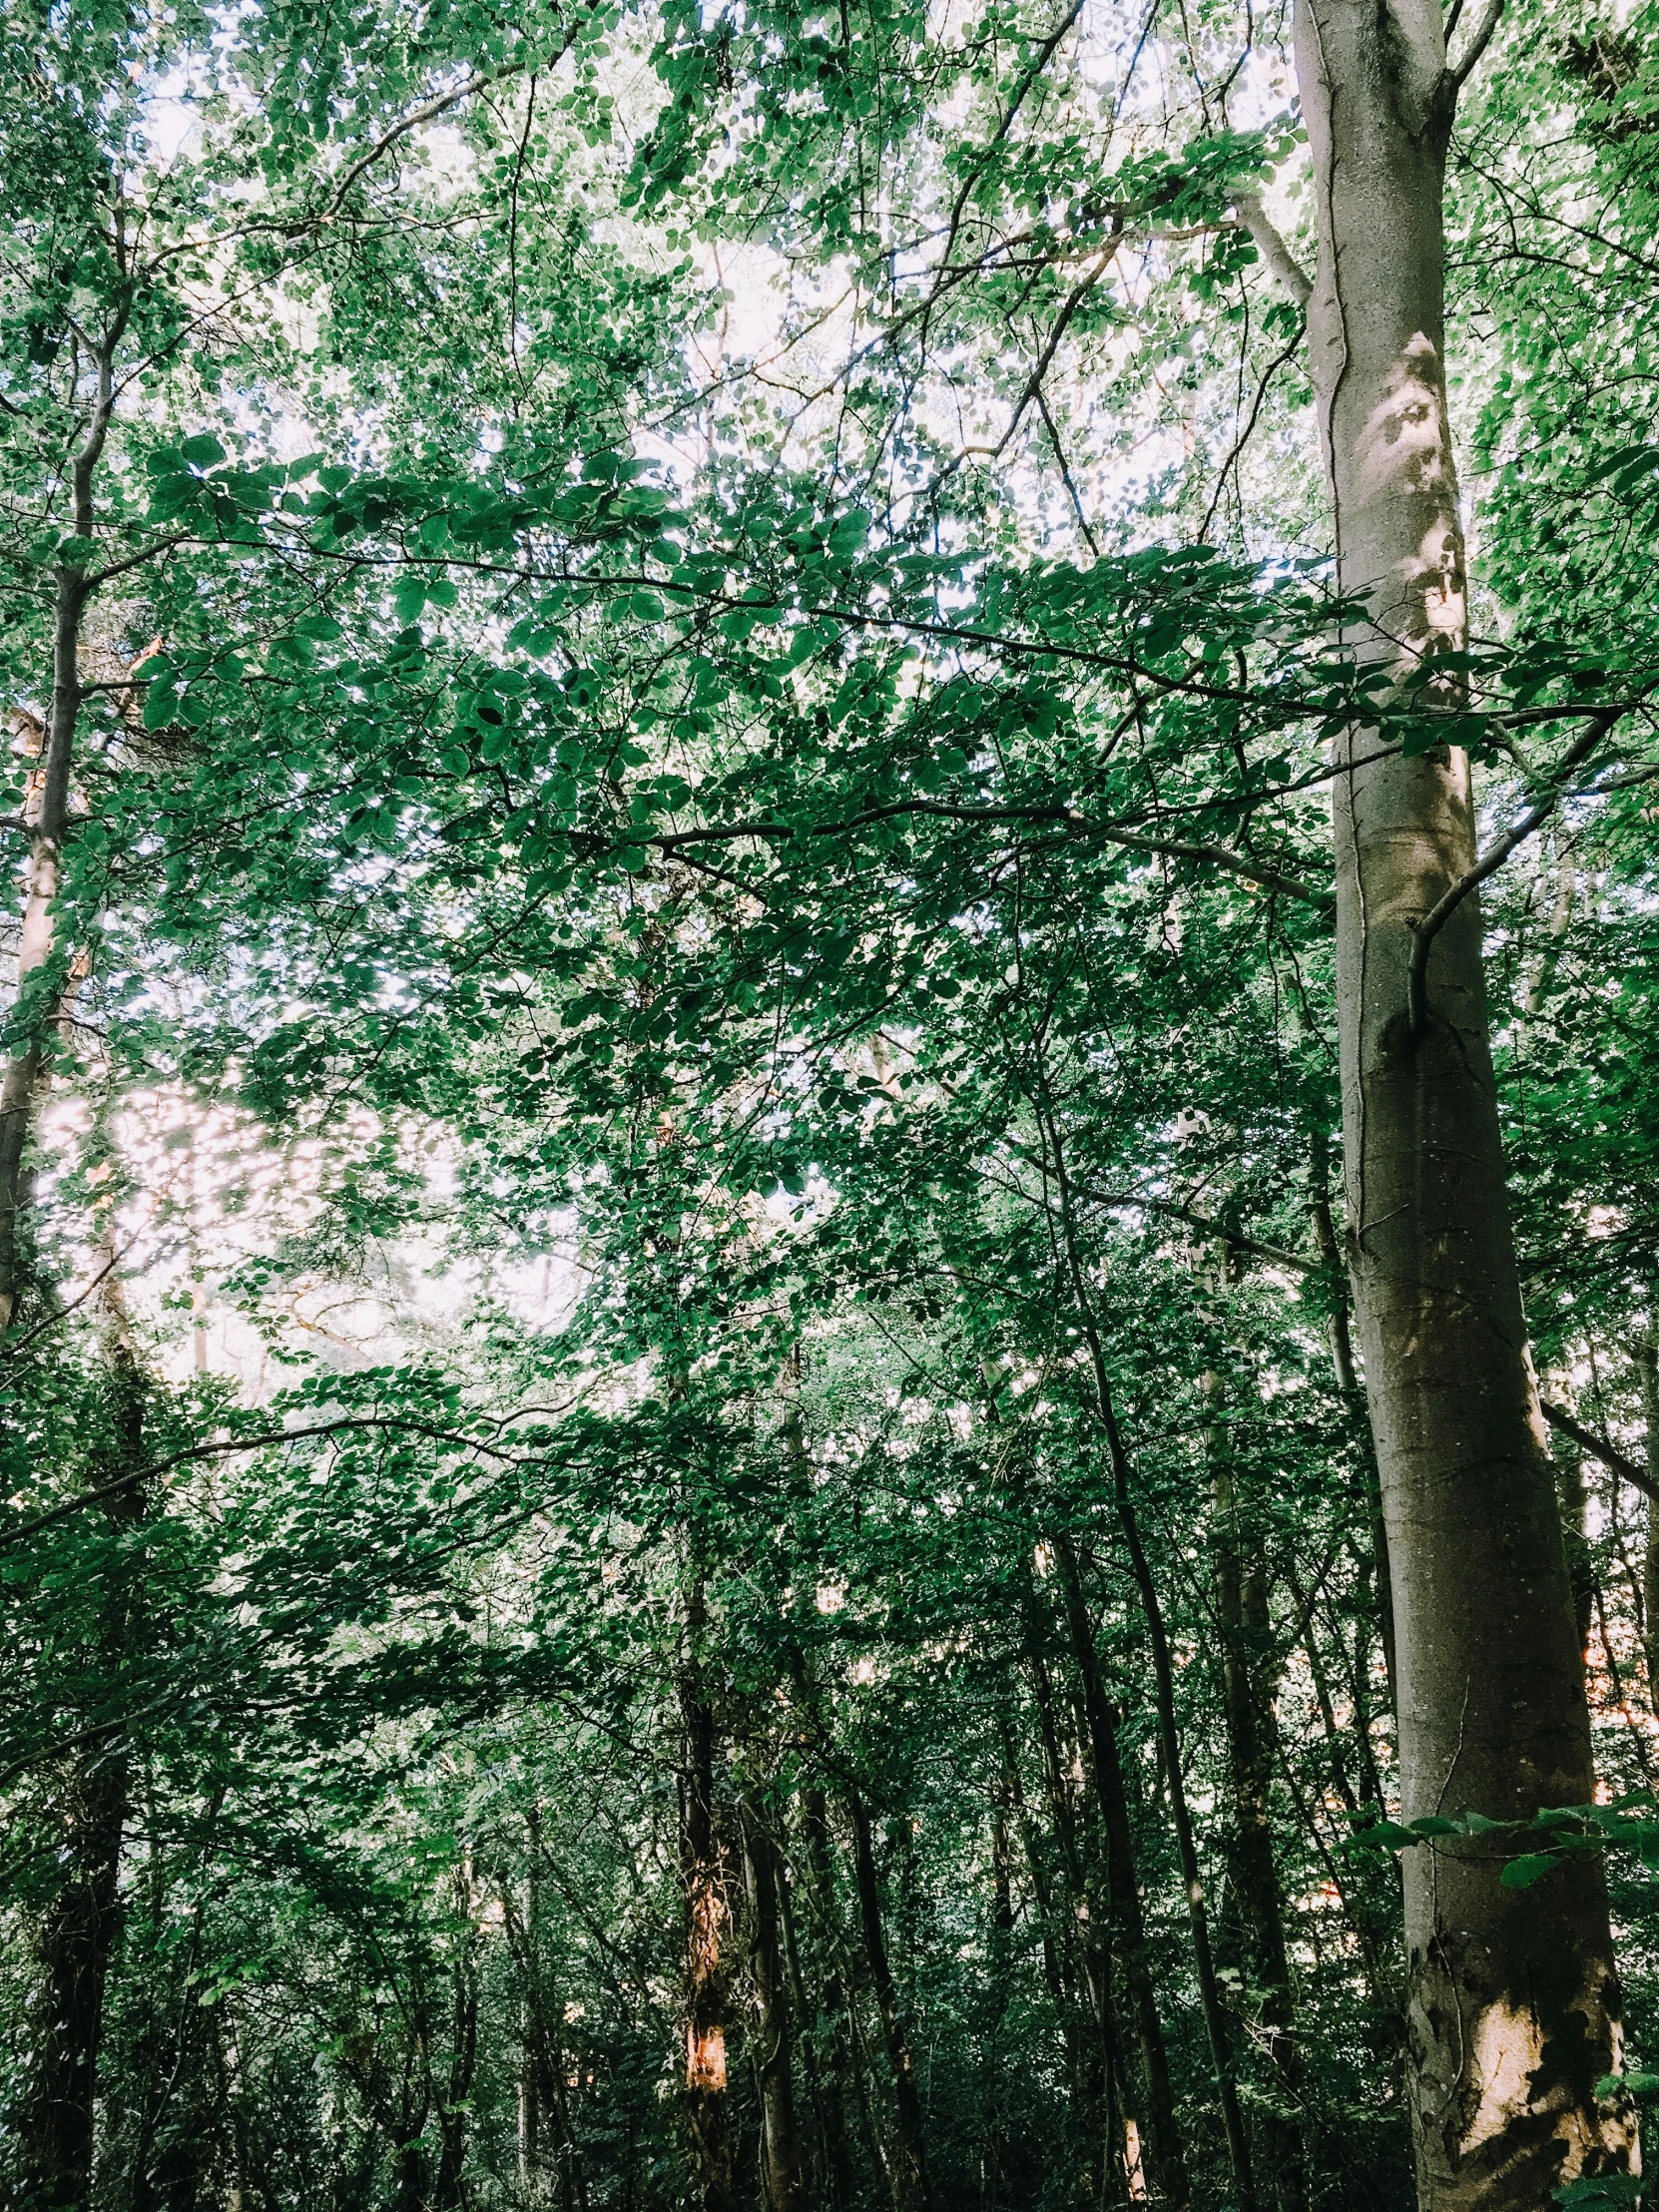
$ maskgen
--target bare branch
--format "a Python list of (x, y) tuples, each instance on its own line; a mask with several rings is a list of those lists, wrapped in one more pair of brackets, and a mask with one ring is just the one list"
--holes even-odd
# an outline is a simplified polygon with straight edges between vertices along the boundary
[(1268, 217), (1258, 195), (1252, 193), (1236, 195), (1234, 204), (1239, 220), (1255, 242), (1264, 264), (1280, 285), (1299, 307), (1306, 309), (1313, 290), (1313, 281), (1295, 258), (1281, 234)]
[(1540, 1398), (1540, 1408), (1547, 1421), (1616, 1474), (1655, 1501), (1659, 1501), (1659, 1482), (1607, 1440), (1583, 1425), (1562, 1408)]
[(1447, 61), (1446, 78), (1453, 93), (1460, 90), (1489, 44), (1502, 14), (1504, 0), (1487, 0), (1487, 4), (1474, 24), (1460, 60), (1454, 65)]
[(1610, 707), (1592, 715), (1556, 766), (1550, 785), (1507, 833), (1497, 839), (1467, 872), (1451, 885), (1423, 918), (1414, 925), (1414, 938), (1407, 975), (1407, 1018), (1411, 1038), (1420, 1038), (1426, 1017), (1426, 971), (1432, 940), (1464, 899), (1499, 868), (1520, 843), (1545, 822), (1566, 794), (1572, 770), (1581, 765), (1625, 710)]

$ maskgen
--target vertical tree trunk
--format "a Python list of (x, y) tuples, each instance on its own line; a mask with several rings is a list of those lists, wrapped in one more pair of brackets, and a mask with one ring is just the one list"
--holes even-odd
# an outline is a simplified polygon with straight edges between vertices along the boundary
[[(58, 1015), (64, 983), (51, 972), (57, 937), (55, 909), (68, 825), (71, 778), (81, 702), (80, 649), (83, 618), (97, 581), (82, 559), (56, 567), (51, 702), (40, 761), (27, 804), (31, 840), (13, 1012), (12, 1054), (0, 1078), (0, 1333), (12, 1327), (23, 1275), (19, 1236), (27, 1199), (26, 1157), (46, 1055), (46, 1037)], [(96, 382), (86, 437), (69, 464), (70, 504), (77, 541), (91, 541), (96, 526), (93, 487), (115, 406), (115, 358), (126, 329), (131, 307), (123, 304), (116, 313), (94, 360)]]
[(1063, 1531), (1053, 1539), (1089, 1738), (1090, 1766), (1107, 1842), (1108, 1887), (1141, 2059), (1147, 2163), (1164, 2202), (1179, 2208), (1188, 2202), (1185, 2150), (1176, 2114), (1165, 2040), (1152, 1974), (1125, 1788), (1112, 1709), (1106, 1697), (1074, 1547)]
[(460, 1928), (452, 1978), (452, 2017), (450, 2063), (445, 2092), (437, 2107), (440, 2142), (439, 2162), (434, 2191), (434, 2212), (464, 2212), (468, 2201), (465, 2173), (470, 2102), (476, 2072), (479, 1998), (475, 1904), (469, 1859), (463, 1859), (453, 1878), (453, 1903)]
[(909, 2042), (885, 1943), (867, 1810), (857, 1789), (848, 1789), (847, 1803), (852, 1833), (855, 1880), (863, 1944), (895, 2086), (897, 2156), (893, 2172), (895, 2206), (902, 2212), (926, 2212), (931, 2203), (921, 2102)]
[(501, 1884), (504, 1927), (520, 1985), (520, 2076), (519, 2143), (521, 2183), (538, 2199), (544, 2196), (549, 2175), (559, 2212), (587, 2212), (587, 2186), (573, 2123), (560, 2028), (562, 2021), (556, 1982), (548, 1965), (540, 1922), (540, 1815), (533, 1806), (527, 1819), (528, 1870), (522, 1919), (509, 1882)]
[[(1224, 1432), (1217, 1423), (1211, 1432), (1212, 1487), (1216, 1510), (1212, 1536), (1223, 1694), (1234, 1817), (1234, 1874), (1262, 1995), (1261, 2021), (1280, 2096), (1297, 2095), (1298, 2063), (1293, 2031), (1294, 2001), (1278, 1874), (1274, 1858), (1270, 1788), (1277, 1727), (1265, 1685), (1268, 1594), (1259, 1566), (1248, 1564), (1240, 1531), (1235, 1475)], [(1270, 2103), (1259, 2112), (1259, 2127), (1279, 2203), (1289, 2212), (1305, 2203), (1304, 2150), (1298, 2126)]]
[[(1502, 1822), (1591, 1796), (1591, 1741), (1558, 1516), (1531, 1371), (1508, 1214), (1483, 992), (1481, 924), (1476, 895), (1465, 896), (1433, 939), (1419, 1018), (1409, 981), (1416, 926), (1471, 867), (1476, 847), (1468, 761), (1458, 750), (1386, 760), (1355, 729), (1335, 789), (1338, 961), (1350, 1271), (1383, 1499), (1393, 1585), (1402, 1817), (1474, 1811)], [(1435, 654), (1464, 644), (1464, 570), (1443, 366), (1442, 172), (1459, 77), (1447, 69), (1438, 0), (1298, 0), (1295, 46), (1319, 209), (1319, 270), (1309, 310), (1311, 362), (1333, 499), (1342, 593), (1371, 596), (1350, 648), (1412, 679)], [(1410, 1993), (1407, 2075), (1420, 2201), (1434, 2212), (1535, 2212), (1578, 2173), (1626, 2169), (1634, 2154), (1626, 2111), (1597, 2103), (1595, 2081), (1619, 2062), (1618, 2004), (1602, 1873), (1594, 1855), (1575, 1856), (1525, 1893), (1503, 1889), (1497, 1876), (1513, 1845), (1473, 1839), (1404, 1854)]]
[(1012, 1939), (1014, 1921), (1007, 1779), (999, 1775), (992, 1788), (989, 1819), (992, 1889), (982, 2046), (984, 2073), (983, 2104), (981, 2113), (980, 2200), (986, 2212), (1003, 2205), (1007, 2188), (1005, 2122), (1007, 2076), (1003, 2061), (1006, 2019), (1011, 1993)]
[[(1347, 1280), (1330, 1204), (1329, 1185), (1330, 1165), (1328, 1140), (1323, 1125), (1316, 1125), (1311, 1164), (1311, 1210), (1317, 1248), (1328, 1274), (1332, 1309), (1330, 1335), (1337, 1382), (1358, 1422), (1366, 1420), (1364, 1392), (1354, 1356)], [(1384, 1516), (1374, 1448), (1368, 1423), (1364, 1430), (1369, 1506), (1377, 1601), (1377, 1624), (1382, 1651), (1390, 1706), (1397, 1705), (1392, 1593)]]
[[(539, 1995), (541, 1932), (540, 1923), (539, 1811), (532, 1805), (527, 1822), (527, 1856), (524, 1915), (519, 1963), (521, 1981), (518, 2128), (518, 2161), (520, 2182), (527, 2190), (535, 2187), (540, 2174), (543, 2058)], [(511, 1897), (503, 1899), (509, 1940), (514, 1934)]]
[(794, 2212), (800, 2200), (799, 2158), (794, 2113), (790, 2021), (779, 1933), (779, 1869), (776, 1845), (755, 1806), (746, 1799), (741, 1810), (746, 1876), (752, 1925), (751, 1967), (757, 2017), (756, 2054), (762, 2123), (761, 2170), (764, 2200), (769, 2212)]
[(846, 1990), (836, 1950), (837, 1916), (827, 1801), (823, 1788), (812, 1784), (802, 1792), (802, 1826), (818, 1945), (822, 1960), (820, 2018), (823, 2022), (826, 2064), (823, 2074), (822, 2105), (821, 2185), (827, 2212), (840, 2212), (853, 2196), (853, 2171), (842, 2088), (854, 2065), (846, 2006)]
[[(1644, 1622), (1650, 1705), (1659, 1713), (1659, 1504), (1649, 1501), (1646, 1511), (1647, 1529), (1643, 1565)], [(1659, 1294), (1655, 1294), (1654, 1307), (1646, 1336), (1638, 1344), (1636, 1356), (1642, 1395), (1646, 1471), (1659, 1481)]]
[[(94, 2157), (97, 2078), (106, 1982), (123, 1921), (118, 1892), (122, 1840), (129, 1809), (129, 1753), (125, 1726), (118, 1720), (93, 1732), (90, 1744), (70, 1754), (61, 1789), (64, 1881), (43, 1916), (39, 1938), (40, 1989), (27, 2068), (21, 2150), (25, 2202), (43, 2212), (69, 2212), (90, 2202)], [(100, 1509), (112, 1536), (130, 1531), (143, 1516), (144, 1381), (129, 1336), (120, 1285), (111, 1274), (101, 1297), (106, 1318), (110, 1432), (107, 1461), (91, 1470), (94, 1488), (125, 1472), (132, 1478), (105, 1498)], [(101, 1673), (115, 1681), (133, 1636), (136, 1598), (127, 1561), (110, 1560), (99, 1634)]]
[[(1100, 2177), (1109, 2176), (1116, 2153), (1112, 2114), (1114, 2072), (1122, 2095), (1121, 2066), (1116, 2066), (1112, 2004), (1109, 1908), (1102, 1908), (1091, 1870), (1085, 1868), (1054, 1716), (1052, 1689), (1038, 1637), (1034, 1604), (1026, 1591), (1027, 1661), (1037, 1715), (1041, 1756), (1056, 1849), (1064, 1882), (1066, 1913), (1054, 1916), (1065, 1936), (1058, 1951), (1045, 1933), (1044, 1955), (1071, 2058), (1071, 2114), (1076, 2135), (1086, 2146), (1090, 2196), (1098, 2194)], [(1048, 1916), (1047, 1885), (1029, 1816), (1022, 1819), (1028, 1860), (1040, 1904)]]
[(686, 1903), (685, 2065), (682, 2107), (700, 2177), (702, 2203), (708, 2212), (723, 2212), (734, 2200), (728, 2116), (728, 2058), (726, 2040), (726, 1975), (723, 1953), (728, 1911), (721, 1852), (717, 1837), (714, 1795), (715, 1721), (705, 1687), (702, 1647), (707, 1611), (701, 1575), (694, 1575), (689, 1592), (686, 1649), (680, 1683), (682, 1734), (681, 1809), (681, 1864)]

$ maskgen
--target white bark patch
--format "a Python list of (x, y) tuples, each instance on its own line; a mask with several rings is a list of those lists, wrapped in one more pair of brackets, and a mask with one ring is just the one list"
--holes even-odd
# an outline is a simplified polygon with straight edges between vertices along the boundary
[(1515, 2010), (1500, 2002), (1487, 2007), (1473, 2032), (1471, 2074), (1479, 2089), (1479, 2103), (1462, 2137), (1465, 2153), (1504, 2131), (1529, 2108), (1531, 2079), (1541, 2064), (1542, 2040), (1537, 2020), (1528, 2012)]
[[(1449, 512), (1455, 512), (1455, 483), (1442, 404), (1440, 366), (1435, 346), (1420, 331), (1411, 339), (1383, 379), (1382, 395), (1359, 434), (1358, 453), (1361, 493), (1367, 500), (1400, 490), (1445, 497)], [(1437, 573), (1440, 566), (1438, 541), (1431, 566)]]

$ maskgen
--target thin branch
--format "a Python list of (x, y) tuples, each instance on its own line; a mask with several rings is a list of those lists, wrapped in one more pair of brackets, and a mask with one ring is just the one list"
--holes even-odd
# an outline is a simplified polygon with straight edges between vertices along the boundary
[(1502, 13), (1504, 0), (1489, 0), (1474, 25), (1460, 61), (1454, 65), (1447, 63), (1446, 78), (1453, 93), (1459, 91), (1482, 56), (1494, 33)]
[(1216, 485), (1199, 533), (1200, 541), (1207, 541), (1212, 522), (1224, 493), (1229, 474), (1235, 470), (1255, 429), (1272, 379), (1301, 346), (1306, 326), (1305, 322), (1299, 322), (1298, 328), (1287, 345), (1270, 361), (1262, 373), (1249, 415), (1218, 475)]
[(1540, 1398), (1540, 1409), (1548, 1422), (1611, 1470), (1655, 1501), (1659, 1501), (1659, 1482), (1607, 1440), (1583, 1425), (1562, 1408)]
[(1254, 241), (1268, 271), (1297, 305), (1306, 311), (1313, 290), (1313, 281), (1293, 255), (1282, 235), (1268, 217), (1257, 194), (1248, 193), (1235, 196), (1234, 205), (1239, 219)]
[[(344, 172), (326, 209), (318, 220), (326, 222), (338, 213), (347, 194), (357, 179), (400, 139), (486, 87), (523, 72), (528, 65), (527, 58), (513, 61), (477, 75), (455, 90), (435, 98), (410, 114), (385, 133)], [(572, 32), (566, 39), (566, 49), (574, 36)]]
[(1160, 856), (1189, 859), (1216, 866), (1275, 891), (1323, 909), (1333, 907), (1335, 895), (1219, 843), (1161, 839), (1101, 824), (1064, 805), (969, 808), (936, 801), (896, 801), (830, 823), (797, 824), (760, 820), (646, 836), (626, 836), (616, 841), (649, 846), (670, 855), (691, 846), (752, 838), (785, 842), (797, 836), (817, 838), (846, 834), (879, 822), (914, 816), (968, 823), (1053, 825), (1079, 835), (1091, 835), (1129, 850)]
[(122, 1475), (0, 1533), (0, 1551), (14, 1545), (92, 1505), (187, 1462), (278, 1444), (348, 1432), (374, 1430), (403, 1431), (458, 1445), (515, 1466), (537, 1463), (491, 1445), (474, 1436), (410, 1418), (378, 1415), (342, 1417), (331, 1421), (264, 1432), (250, 1437), (219, 1439), (190, 1447)]
[(1409, 1033), (1413, 1041), (1421, 1036), (1426, 1018), (1426, 973), (1430, 949), (1436, 935), (1467, 895), (1498, 870), (1511, 853), (1548, 819), (1566, 793), (1571, 771), (1581, 764), (1619, 718), (1621, 710), (1604, 709), (1592, 715), (1556, 766), (1551, 784), (1509, 831), (1495, 841), (1467, 872), (1451, 885), (1424, 917), (1416, 924), (1407, 975), (1407, 1017)]

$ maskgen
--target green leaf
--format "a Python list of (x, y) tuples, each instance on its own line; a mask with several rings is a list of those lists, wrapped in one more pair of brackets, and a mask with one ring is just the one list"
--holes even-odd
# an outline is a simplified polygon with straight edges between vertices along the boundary
[(1555, 1854), (1529, 1854), (1517, 1858), (1507, 1863), (1500, 1872), (1499, 1879), (1501, 1886), (1510, 1889), (1525, 1889), (1539, 1881), (1561, 1862)]

